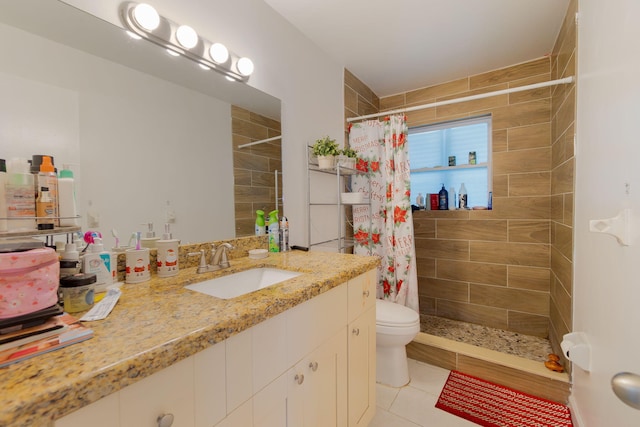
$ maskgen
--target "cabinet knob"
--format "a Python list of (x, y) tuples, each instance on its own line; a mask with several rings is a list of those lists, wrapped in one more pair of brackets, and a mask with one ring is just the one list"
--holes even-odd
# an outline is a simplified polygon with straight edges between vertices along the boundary
[(174, 418), (173, 414), (170, 413), (166, 414), (158, 415), (157, 422), (158, 427), (171, 427), (173, 423), (174, 419)]
[(365, 290), (364, 292), (363, 290), (363, 295), (365, 298), (369, 297), (370, 293), (369, 290)]
[(310, 367), (313, 372), (317, 371), (318, 367), (318, 362), (310, 362), (309, 365), (309, 369)]
[(297, 383), (297, 384), (301, 385), (304, 381), (304, 375), (302, 374), (296, 374), (294, 378), (294, 379)]
[(358, 336), (360, 332), (359, 329), (360, 328), (354, 328), (352, 331), (353, 334), (357, 336)]

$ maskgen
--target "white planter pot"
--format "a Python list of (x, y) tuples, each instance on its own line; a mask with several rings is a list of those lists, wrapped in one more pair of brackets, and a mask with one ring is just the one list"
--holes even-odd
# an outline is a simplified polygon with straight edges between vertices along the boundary
[(321, 169), (331, 169), (335, 167), (335, 156), (317, 156), (318, 162), (318, 167)]
[(338, 156), (338, 160), (337, 161), (340, 166), (346, 168), (351, 169), (348, 171), (344, 171), (347, 173), (353, 173), (353, 170), (355, 170), (356, 163), (356, 159), (348, 157), (341, 155), (342, 156)]

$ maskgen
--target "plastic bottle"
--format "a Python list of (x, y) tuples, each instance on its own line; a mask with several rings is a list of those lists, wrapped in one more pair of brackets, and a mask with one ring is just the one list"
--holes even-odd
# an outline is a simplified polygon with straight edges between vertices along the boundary
[(49, 198), (50, 196), (53, 209), (54, 224), (59, 226), (60, 225), (58, 210), (58, 178), (52, 161), (52, 157), (44, 155), (46, 156), (42, 156), (42, 161), (39, 167), (39, 171), (37, 175), (37, 185), (38, 195), (43, 187), (48, 187)]
[(289, 243), (289, 227), (288, 220), (286, 216), (282, 216), (280, 220), (279, 227), (279, 244), (280, 252), (285, 252), (290, 250)]
[(52, 199), (50, 195), (48, 187), (40, 187), (38, 197), (36, 203), (36, 208), (37, 226), (38, 230), (50, 230), (54, 228), (54, 216), (55, 210)]
[(454, 187), (450, 187), (449, 190), (449, 210), (456, 210), (456, 202), (455, 191)]
[(61, 256), (60, 261), (60, 277), (70, 276), (75, 274), (80, 273), (80, 264), (79, 253), (76, 248), (76, 243), (66, 243), (64, 251)]
[(445, 188), (444, 184), (442, 184), (442, 189), (438, 192), (439, 196), (438, 198), (439, 202), (438, 207), (439, 210), (448, 210), (449, 205), (448, 198), (448, 192)]
[(106, 292), (108, 286), (112, 284), (111, 263), (111, 253), (105, 250), (102, 241), (101, 237), (95, 237), (94, 240), (90, 247), (90, 251), (83, 256), (83, 272), (87, 274), (95, 274), (97, 278), (95, 286), (95, 292), (97, 293)]
[(7, 182), (6, 163), (5, 159), (0, 159), (0, 232), (4, 232), (7, 231), (7, 215), (6, 192), (5, 187)]
[(157, 248), (157, 241), (161, 239), (156, 236), (154, 229), (153, 223), (151, 222), (145, 224), (148, 226), (148, 230), (145, 234), (145, 237), (140, 239), (141, 247), (152, 249)]
[(257, 236), (261, 236), (266, 234), (264, 211), (260, 210), (256, 210), (255, 234)]
[(178, 274), (179, 270), (179, 239), (173, 239), (170, 229), (170, 223), (165, 223), (165, 231), (161, 240), (157, 240), (157, 273), (159, 277), (170, 277)]
[(269, 252), (279, 252), (279, 231), (278, 210), (274, 210), (269, 213), (269, 220), (268, 231), (269, 229), (268, 244)]
[(5, 191), (7, 214), (7, 227), (8, 231), (30, 231), (36, 229), (35, 212), (34, 176), (29, 172), (29, 165), (26, 159), (18, 158), (12, 158), (7, 163), (7, 171)]
[(416, 199), (416, 204), (420, 209), (424, 209), (425, 205), (424, 204), (424, 198), (422, 195), (422, 193), (418, 193), (418, 195)]
[(63, 169), (60, 171), (58, 181), (58, 207), (60, 219), (60, 226), (79, 226), (76, 201), (74, 176), (68, 165), (63, 165)]
[(458, 197), (459, 199), (458, 208), (461, 209), (468, 209), (467, 192), (465, 185), (462, 183), (460, 188)]

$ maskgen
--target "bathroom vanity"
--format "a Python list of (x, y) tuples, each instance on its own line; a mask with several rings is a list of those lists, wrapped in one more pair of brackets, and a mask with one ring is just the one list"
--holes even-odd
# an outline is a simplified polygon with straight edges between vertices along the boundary
[[(101, 427), (156, 426), (281, 426), (285, 425), (366, 426), (375, 412), (375, 285), (377, 258), (329, 253), (295, 251), (269, 255), (267, 259), (253, 260), (246, 257), (232, 260), (230, 269), (197, 275), (192, 267), (171, 278), (153, 278), (150, 282), (123, 285), (120, 301), (106, 320), (88, 323), (96, 335), (90, 340), (0, 369), (0, 377), (5, 391), (0, 398), (0, 425), (9, 426)], [(186, 289), (185, 285), (256, 267), (272, 267), (304, 273), (282, 283), (235, 298), (224, 300)]]

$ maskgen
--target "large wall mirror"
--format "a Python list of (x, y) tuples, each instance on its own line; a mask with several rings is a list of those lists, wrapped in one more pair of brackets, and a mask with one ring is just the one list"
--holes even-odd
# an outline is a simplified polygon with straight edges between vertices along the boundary
[[(279, 134), (280, 101), (246, 84), (230, 82), (214, 72), (202, 70), (186, 58), (171, 58), (160, 48), (143, 40), (132, 40), (122, 29), (59, 1), (49, 0), (5, 0), (0, 3), (0, 44), (3, 54), (0, 73), (0, 158), (29, 157), (34, 154), (53, 154), (56, 168), (68, 163), (76, 175), (78, 203), (83, 229), (94, 228), (109, 236), (114, 229), (124, 242), (133, 231), (146, 231), (146, 223), (153, 223), (157, 234), (161, 236), (166, 220), (175, 219), (171, 226), (174, 236), (186, 243), (232, 238), (250, 233), (251, 212), (258, 208), (270, 209), (275, 203), (273, 185), (265, 184), (280, 166), (279, 141), (238, 150), (238, 145)], [(234, 190), (234, 182), (256, 188)], [(248, 171), (260, 162), (265, 171)], [(105, 239), (108, 247), (114, 242)]]

